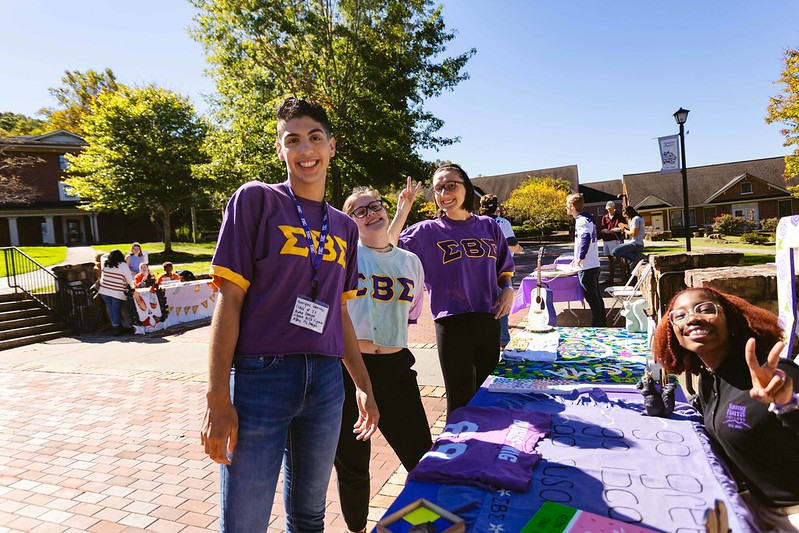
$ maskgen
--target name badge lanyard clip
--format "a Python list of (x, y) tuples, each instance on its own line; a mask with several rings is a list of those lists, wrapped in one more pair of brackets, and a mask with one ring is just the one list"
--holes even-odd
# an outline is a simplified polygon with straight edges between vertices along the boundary
[(299, 202), (294, 194), (290, 185), (286, 184), (287, 191), (293, 200), (307, 239), (312, 268), (311, 293), (312, 300), (316, 301), (318, 292), (319, 280), (318, 271), (323, 258), (326, 243), (329, 232), (329, 219), (327, 202), (323, 202), (323, 207), (324, 211), (319, 240), (319, 246), (316, 250), (309, 225)]

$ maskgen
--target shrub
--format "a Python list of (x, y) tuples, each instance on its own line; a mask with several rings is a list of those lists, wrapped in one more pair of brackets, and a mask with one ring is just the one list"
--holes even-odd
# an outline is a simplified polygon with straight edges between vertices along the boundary
[(723, 214), (713, 220), (713, 231), (725, 235), (739, 234), (753, 229), (753, 224), (742, 217), (735, 217), (729, 214)]
[(649, 240), (654, 241), (663, 241), (672, 240), (671, 236), (671, 232), (655, 232), (650, 235)]
[(764, 244), (769, 242), (768, 237), (757, 233), (751, 232), (741, 234), (741, 242), (752, 244)]
[(761, 229), (775, 234), (777, 226), (779, 222), (779, 218), (775, 217), (761, 220), (760, 223)]

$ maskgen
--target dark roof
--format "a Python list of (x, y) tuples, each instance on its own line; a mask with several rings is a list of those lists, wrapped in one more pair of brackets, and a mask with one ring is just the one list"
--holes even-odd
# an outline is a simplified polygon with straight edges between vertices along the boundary
[(500, 203), (507, 201), (513, 191), (521, 185), (521, 183), (532, 177), (544, 177), (549, 176), (562, 179), (569, 182), (573, 191), (578, 190), (579, 184), (577, 165), (572, 165), (560, 167), (505, 174), (472, 178), (472, 183), (487, 193), (496, 195)]
[(15, 149), (28, 148), (67, 148), (72, 149), (84, 147), (88, 145), (82, 137), (64, 129), (36, 136), (29, 135), (0, 138), (0, 145), (4, 145)]
[(579, 192), (583, 195), (585, 204), (598, 203), (605, 203), (609, 200), (617, 201), (618, 197), (622, 192), (622, 180), (607, 180), (609, 181), (595, 182), (587, 184), (579, 184)]
[[(784, 156), (746, 161), (693, 167), (687, 167), (688, 194), (690, 206), (703, 206), (715, 195), (732, 184), (745, 173), (751, 178), (758, 179), (785, 190), (788, 185), (799, 185), (799, 176), (787, 181), (783, 178), (785, 168)], [(648, 198), (657, 199), (656, 203), (677, 207), (683, 206), (682, 185), (682, 176), (680, 172), (670, 173), (650, 172), (637, 174), (625, 174), (623, 178), (628, 197), (628, 203), (636, 207)]]

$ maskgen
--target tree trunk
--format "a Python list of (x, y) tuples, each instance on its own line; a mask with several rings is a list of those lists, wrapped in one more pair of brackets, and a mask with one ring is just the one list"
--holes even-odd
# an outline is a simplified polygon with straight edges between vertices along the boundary
[(171, 244), (171, 230), (170, 211), (161, 207), (160, 211), (164, 233), (163, 237), (164, 247), (164, 253), (171, 253), (173, 252)]
[(343, 202), (342, 190), (341, 173), (339, 168), (332, 164), (329, 170), (329, 174), (331, 197), (329, 201), (335, 208), (341, 209)]

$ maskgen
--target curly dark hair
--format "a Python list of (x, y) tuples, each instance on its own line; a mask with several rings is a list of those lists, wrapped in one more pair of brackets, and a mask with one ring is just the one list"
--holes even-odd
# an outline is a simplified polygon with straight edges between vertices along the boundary
[[(473, 184), (465, 171), (460, 165), (453, 163), (448, 163), (438, 167), (433, 173), (432, 177), (435, 178), (435, 175), (444, 171), (453, 171), (461, 176), (466, 193), (464, 201), (461, 207), (470, 213), (474, 211), (474, 208), (476, 192)], [(436, 212), (436, 217), (440, 218), (445, 215), (444, 211), (439, 208)]]
[(756, 350), (758, 359), (762, 365), (775, 343), (783, 339), (784, 335), (777, 322), (777, 317), (771, 313), (754, 305), (739, 297), (723, 293), (709, 287), (687, 288), (676, 294), (672, 299), (654, 333), (652, 348), (654, 357), (669, 374), (679, 374), (684, 371), (694, 374), (699, 374), (702, 363), (696, 354), (682, 347), (678, 342), (671, 323), (667, 318), (679, 296), (692, 291), (701, 291), (712, 301), (720, 305), (724, 311), (733, 351), (743, 354), (747, 340), (753, 337), (757, 339)]
[(110, 252), (105, 261), (104, 266), (112, 268), (117, 267), (121, 263), (125, 263), (125, 257), (119, 249), (115, 249)]

